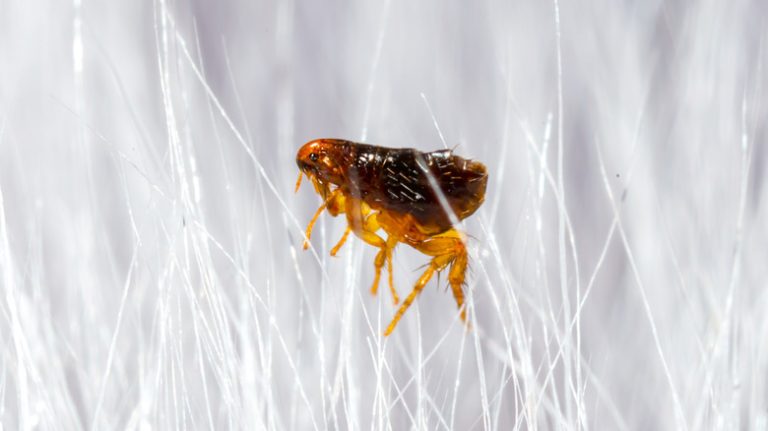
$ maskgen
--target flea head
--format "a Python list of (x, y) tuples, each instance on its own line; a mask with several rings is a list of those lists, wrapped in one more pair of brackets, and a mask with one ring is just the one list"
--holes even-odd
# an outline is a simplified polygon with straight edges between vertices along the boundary
[(322, 184), (326, 184), (330, 183), (339, 185), (343, 182), (344, 172), (344, 160), (348, 145), (347, 141), (335, 139), (319, 139), (308, 142), (300, 148), (297, 154), (296, 161), (299, 168), (309, 178)]

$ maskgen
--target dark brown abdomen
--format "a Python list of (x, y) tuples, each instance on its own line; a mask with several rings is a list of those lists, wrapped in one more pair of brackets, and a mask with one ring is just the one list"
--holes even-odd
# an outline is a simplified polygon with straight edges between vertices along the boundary
[(411, 214), (419, 223), (424, 230), (433, 233), (444, 232), (452, 227), (451, 218), (445, 211), (438, 196), (441, 192), (459, 221), (475, 212), (483, 202), (487, 183), (487, 172), (484, 164), (454, 155), (449, 149), (425, 153), (412, 149), (393, 149), (362, 144), (356, 144), (355, 154), (347, 171), (350, 192), (353, 196), (360, 197), (374, 209), (391, 211), (401, 214)]

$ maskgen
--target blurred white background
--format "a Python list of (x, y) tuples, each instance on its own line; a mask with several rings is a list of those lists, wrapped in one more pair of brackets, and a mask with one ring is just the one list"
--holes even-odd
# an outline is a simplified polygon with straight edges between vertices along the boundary
[[(625, 1), (361, 1), (34, 1), (0, 0), (0, 423), (2, 429), (522, 429), (766, 429), (768, 425), (768, 206), (766, 182), (768, 8), (763, 0)], [(343, 219), (320, 218), (310, 251), (301, 251), (302, 231), (321, 199), (306, 185), (295, 195), (295, 152), (305, 140), (334, 137), (426, 151), (455, 146), (458, 154), (485, 162), (491, 176), (485, 205), (466, 223), (472, 259), (468, 287), (473, 330), (464, 332), (444, 277), (430, 283), (390, 338), (380, 336), (395, 310), (388, 295), (370, 296), (374, 251), (355, 238), (333, 259), (327, 253), (346, 227)], [(428, 258), (402, 246), (395, 253), (395, 283), (402, 297), (408, 293)]]

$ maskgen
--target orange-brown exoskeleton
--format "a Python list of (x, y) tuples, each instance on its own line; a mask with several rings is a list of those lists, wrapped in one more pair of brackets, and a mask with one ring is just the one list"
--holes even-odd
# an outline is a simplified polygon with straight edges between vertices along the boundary
[[(374, 261), (375, 277), (370, 291), (376, 295), (382, 269), (386, 263), (388, 270), (389, 287), (395, 304), (400, 302), (392, 280), (392, 254), (397, 243), (404, 243), (431, 257), (430, 263), (396, 313), (383, 335), (390, 335), (402, 316), (434, 274), (450, 267), (448, 279), (462, 319), (466, 321), (463, 288), (468, 261), (464, 235), (455, 229), (451, 220), (461, 220), (473, 214), (483, 202), (488, 178), (486, 168), (482, 163), (457, 156), (450, 150), (423, 152), (413, 149), (395, 149), (335, 139), (318, 139), (307, 143), (299, 149), (296, 160), (301, 173), (295, 187), (298, 191), (303, 174), (307, 176), (324, 200), (307, 227), (306, 238), (310, 238), (313, 226), (322, 212), (326, 210), (333, 216), (345, 213), (348, 225), (341, 239), (332, 249), (330, 255), (335, 256), (351, 232), (367, 243), (379, 249)], [(382, 229), (386, 237), (378, 235)]]

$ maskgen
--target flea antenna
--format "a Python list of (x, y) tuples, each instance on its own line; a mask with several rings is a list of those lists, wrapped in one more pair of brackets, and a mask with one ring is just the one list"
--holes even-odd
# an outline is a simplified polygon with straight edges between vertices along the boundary
[(298, 179), (297, 179), (295, 187), (295, 193), (298, 192), (299, 189), (301, 184), (303, 175), (303, 171), (300, 170), (299, 173)]

